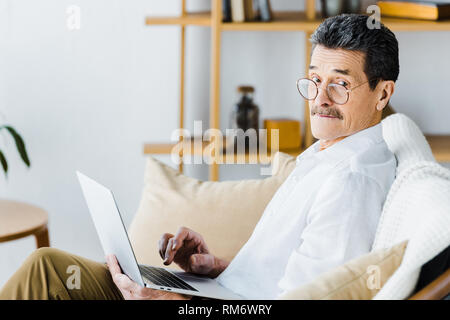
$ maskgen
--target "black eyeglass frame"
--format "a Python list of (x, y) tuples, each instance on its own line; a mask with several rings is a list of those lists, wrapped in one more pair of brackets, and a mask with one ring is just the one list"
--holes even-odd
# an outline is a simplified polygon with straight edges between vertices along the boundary
[[(339, 105), (343, 105), (347, 103), (349, 99), (349, 93), (353, 91), (355, 89), (369, 82), (374, 79), (370, 79), (352, 88), (346, 88), (344, 85), (333, 83), (328, 84), (326, 89), (328, 97), (330, 100)], [(306, 78), (302, 78), (298, 79), (296, 83), (297, 89), (300, 95), (306, 100), (315, 100), (319, 92), (319, 88), (316, 82), (311, 79), (304, 77)], [(314, 97), (309, 99), (304, 96), (301, 92), (299, 86), (299, 82), (302, 80), (306, 80), (310, 81), (315, 84), (316, 89), (316, 93)], [(337, 102), (332, 98), (330, 93), (329, 88), (334, 86), (336, 87), (339, 86), (346, 90), (345, 91), (347, 95), (345, 102), (341, 103)]]

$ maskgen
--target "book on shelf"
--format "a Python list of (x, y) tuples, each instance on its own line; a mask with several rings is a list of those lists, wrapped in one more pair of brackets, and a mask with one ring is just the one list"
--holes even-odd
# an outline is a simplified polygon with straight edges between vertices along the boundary
[(450, 19), (450, 2), (443, 3), (441, 2), (410, 1), (378, 1), (377, 4), (379, 6), (382, 16), (386, 16), (400, 18), (420, 19), (429, 20), (437, 20)]
[(244, 7), (245, 21), (254, 21), (256, 16), (253, 3), (255, 1), (251, 0), (244, 0)]
[(262, 21), (271, 21), (273, 16), (271, 7), (270, 0), (256, 0), (257, 5), (259, 14), (259, 19)]
[(231, 21), (233, 22), (256, 21), (260, 20), (263, 21), (270, 21), (272, 18), (272, 12), (269, 0), (223, 0), (223, 22), (227, 22)]
[(228, 22), (232, 21), (231, 16), (231, 0), (222, 0), (222, 12), (223, 10), (222, 17), (222, 21), (224, 22)]
[(231, 0), (231, 9), (232, 21), (235, 22), (243, 22), (245, 21), (245, 17), (244, 0)]

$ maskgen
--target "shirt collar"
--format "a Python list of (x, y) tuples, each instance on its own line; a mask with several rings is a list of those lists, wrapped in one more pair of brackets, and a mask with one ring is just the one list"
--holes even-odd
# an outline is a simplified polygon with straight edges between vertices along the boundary
[(318, 160), (322, 160), (336, 163), (349, 157), (373, 144), (379, 143), (383, 140), (382, 131), (382, 127), (381, 122), (377, 124), (359, 131), (339, 141), (327, 148), (319, 152), (320, 146), (320, 141), (317, 141), (299, 155), (296, 159), (297, 163), (302, 159), (309, 157), (314, 157)]

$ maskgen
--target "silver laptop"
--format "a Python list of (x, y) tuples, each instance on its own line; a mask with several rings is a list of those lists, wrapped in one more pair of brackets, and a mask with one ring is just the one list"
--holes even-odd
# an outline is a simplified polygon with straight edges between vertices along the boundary
[[(188, 295), (219, 299), (242, 299), (244, 298), (222, 286), (216, 281), (210, 278), (167, 268), (154, 267), (146, 265), (138, 264), (131, 245), (119, 211), (112, 193), (109, 189), (83, 174), (77, 171), (77, 175), (85, 198), (105, 254), (115, 254), (122, 270), (128, 277), (140, 285), (155, 289), (179, 293)], [(162, 234), (168, 230), (161, 230)]]

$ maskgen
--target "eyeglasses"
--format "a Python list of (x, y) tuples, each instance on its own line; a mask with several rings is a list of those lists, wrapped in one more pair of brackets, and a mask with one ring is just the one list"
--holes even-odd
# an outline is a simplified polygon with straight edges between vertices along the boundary
[[(342, 105), (348, 102), (349, 96), (349, 92), (369, 82), (369, 80), (349, 89), (344, 86), (344, 85), (333, 83), (328, 84), (326, 89), (328, 96), (330, 100), (337, 104)], [(313, 100), (317, 98), (319, 88), (316, 82), (308, 78), (302, 78), (297, 81), (297, 88), (300, 94), (304, 99), (309, 100)]]

